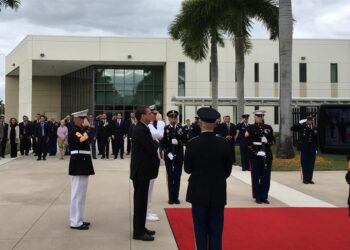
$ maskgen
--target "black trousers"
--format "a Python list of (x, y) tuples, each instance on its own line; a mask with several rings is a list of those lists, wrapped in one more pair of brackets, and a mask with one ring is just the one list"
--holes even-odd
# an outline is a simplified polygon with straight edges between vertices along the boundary
[(168, 188), (169, 200), (174, 202), (178, 200), (179, 198), (180, 183), (181, 179), (182, 171), (182, 162), (178, 163), (179, 162), (174, 162), (174, 167), (173, 165), (173, 161), (171, 161), (167, 158), (166, 157), (165, 161), (167, 173)]
[(25, 155), (24, 154), (28, 155), (29, 153), (29, 151), (31, 147), (31, 137), (27, 135), (23, 135), (21, 140), (20, 141), (20, 151), (21, 155)]
[(35, 155), (39, 154), (38, 153), (38, 148), (37, 144), (38, 144), (35, 138), (36, 137), (31, 137), (33, 138), (32, 141), (32, 148)]
[(48, 149), (48, 144), (46, 140), (46, 138), (42, 137), (44, 138), (38, 138), (38, 145), (37, 143), (38, 151), (38, 157), (39, 159), (44, 158), (46, 158), (47, 153)]
[(120, 152), (120, 156), (123, 157), (124, 153), (124, 140), (123, 136), (119, 137), (115, 137), (114, 142), (115, 151), (114, 153), (117, 157)]
[(108, 138), (109, 137), (102, 137), (100, 138), (101, 142), (101, 152), (100, 152), (102, 155), (103, 156), (109, 157), (109, 143), (110, 145)]
[(316, 149), (302, 149), (301, 152), (301, 164), (303, 176), (303, 181), (310, 182), (308, 181), (312, 181), (315, 162), (316, 156)]
[(148, 193), (150, 180), (141, 180), (135, 179), (134, 181), (133, 179), (134, 193), (134, 205), (133, 226), (133, 236), (137, 237), (145, 234), (146, 215), (147, 211)]
[(115, 139), (111, 139), (112, 149), (112, 154), (115, 155), (116, 154), (116, 150)]
[(17, 143), (14, 142), (16, 141), (12, 141), (10, 142), (11, 150), (10, 154), (11, 158), (16, 157), (17, 157)]
[(127, 138), (127, 153), (130, 154), (131, 150), (131, 137), (128, 133)]
[(248, 152), (248, 148), (246, 144), (241, 144), (240, 146), (240, 150), (241, 160), (242, 170), (249, 170), (250, 166), (249, 165)]
[(0, 155), (3, 159), (5, 156), (5, 152), (7, 143), (7, 139), (3, 139), (1, 142), (1, 149), (0, 154), (2, 155)]
[(194, 228), (196, 242), (197, 250), (222, 250), (222, 237), (224, 221), (224, 207), (209, 207), (199, 206), (192, 204), (192, 213)]
[(102, 152), (102, 145), (101, 141), (102, 141), (100, 136), (98, 137), (97, 138), (97, 142), (98, 154), (100, 154), (101, 156)]

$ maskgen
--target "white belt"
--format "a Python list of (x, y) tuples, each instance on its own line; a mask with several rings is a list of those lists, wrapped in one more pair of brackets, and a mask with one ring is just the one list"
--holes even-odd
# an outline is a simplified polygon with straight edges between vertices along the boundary
[(253, 145), (262, 145), (262, 143), (260, 142), (253, 142)]
[(71, 155), (78, 154), (84, 154), (89, 155), (92, 153), (90, 151), (84, 150), (74, 150), (70, 152)]

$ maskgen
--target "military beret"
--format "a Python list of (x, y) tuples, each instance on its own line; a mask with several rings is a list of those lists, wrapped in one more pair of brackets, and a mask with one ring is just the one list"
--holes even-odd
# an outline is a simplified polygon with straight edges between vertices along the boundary
[(200, 120), (201, 120), (208, 123), (215, 123), (217, 119), (221, 118), (220, 117), (220, 114), (216, 109), (207, 107), (202, 107), (204, 108), (200, 108), (197, 112), (197, 114)]
[(174, 110), (171, 110), (167, 112), (167, 117), (172, 118), (177, 118), (179, 114), (178, 111)]

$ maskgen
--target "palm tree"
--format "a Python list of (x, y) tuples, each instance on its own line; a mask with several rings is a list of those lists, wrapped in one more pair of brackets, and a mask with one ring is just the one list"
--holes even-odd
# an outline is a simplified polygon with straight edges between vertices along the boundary
[(17, 9), (19, 6), (21, 2), (20, 0), (0, 0), (0, 11), (5, 8)]
[(237, 82), (237, 117), (241, 117), (244, 112), (244, 82), (245, 54), (249, 52), (252, 46), (250, 40), (250, 33), (254, 19), (263, 23), (266, 28), (270, 33), (270, 39), (275, 40), (278, 36), (278, 6), (276, 0), (251, 0), (247, 1), (239, 0), (221, 0), (223, 9), (226, 10), (226, 16), (224, 20), (225, 24), (225, 28), (233, 38), (233, 42), (235, 49), (235, 63)]
[(196, 62), (200, 62), (207, 58), (210, 43), (211, 78), (212, 102), (212, 107), (216, 109), (218, 108), (218, 58), (217, 49), (218, 45), (224, 46), (222, 24), (222, 15), (223, 11), (219, 2), (210, 0), (185, 0), (182, 4), (181, 12), (176, 17), (169, 28), (169, 33), (174, 40), (180, 40), (183, 50), (185, 55), (189, 57)]
[(293, 22), (291, 0), (279, 0), (279, 45), (280, 67), (280, 124), (279, 128), (280, 132), (279, 142), (277, 148), (277, 157), (285, 159), (294, 158), (294, 153), (292, 139), (292, 134), (290, 129), (292, 125), (292, 114), (291, 110), (292, 94), (292, 55), (293, 33)]

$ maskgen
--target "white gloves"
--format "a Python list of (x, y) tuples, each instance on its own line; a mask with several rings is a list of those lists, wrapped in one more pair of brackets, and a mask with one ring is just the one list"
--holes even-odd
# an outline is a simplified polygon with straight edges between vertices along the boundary
[(173, 138), (175, 139), (172, 139), (172, 144), (174, 145), (178, 145), (178, 143), (177, 139)]
[(267, 154), (263, 151), (259, 151), (257, 154), (257, 156), (260, 156), (265, 157), (266, 155)]
[(267, 142), (268, 144), (268, 141), (266, 137), (264, 135), (261, 139), (261, 142), (266, 144)]
[(302, 124), (306, 122), (307, 120), (308, 119), (303, 119), (299, 121), (299, 124)]

